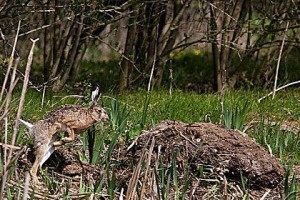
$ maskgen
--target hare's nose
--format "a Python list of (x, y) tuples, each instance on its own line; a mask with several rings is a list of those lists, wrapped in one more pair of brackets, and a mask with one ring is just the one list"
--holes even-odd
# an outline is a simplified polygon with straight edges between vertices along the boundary
[(105, 122), (109, 120), (109, 118), (107, 114), (106, 113), (102, 113), (101, 121)]

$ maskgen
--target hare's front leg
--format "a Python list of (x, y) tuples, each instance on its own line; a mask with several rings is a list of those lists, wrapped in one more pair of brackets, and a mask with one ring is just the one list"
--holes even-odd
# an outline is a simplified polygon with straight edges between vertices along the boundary
[(74, 130), (70, 128), (70, 127), (63, 123), (55, 123), (56, 129), (55, 134), (54, 132), (54, 136), (57, 132), (67, 132), (68, 136), (66, 138), (66, 136), (60, 139), (61, 140), (54, 139), (55, 141), (53, 142), (53, 146), (56, 147), (61, 146), (65, 143), (68, 143), (74, 141), (75, 137), (74, 132)]
[(74, 141), (75, 137), (74, 130), (72, 128), (68, 127), (67, 126), (66, 130), (68, 134), (68, 137), (65, 137), (60, 140), (64, 142), (67, 143)]

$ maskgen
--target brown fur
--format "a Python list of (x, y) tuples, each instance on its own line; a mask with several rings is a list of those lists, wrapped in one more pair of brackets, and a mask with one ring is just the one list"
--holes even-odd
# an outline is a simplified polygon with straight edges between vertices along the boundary
[[(51, 155), (51, 150), (54, 151), (55, 147), (62, 145), (65, 143), (74, 141), (75, 137), (74, 134), (82, 133), (87, 130), (93, 125), (98, 122), (106, 122), (109, 118), (105, 110), (96, 103), (94, 102), (91, 107), (87, 108), (79, 106), (71, 105), (65, 105), (58, 108), (52, 111), (42, 120), (35, 122), (30, 130), (30, 134), (32, 135), (34, 141), (34, 145), (36, 158), (34, 163), (30, 171), (31, 176), (34, 183), (38, 182), (37, 175), (38, 167), (43, 164), (43, 160), (46, 155)], [(59, 140), (57, 136), (58, 132), (64, 132), (68, 135)]]

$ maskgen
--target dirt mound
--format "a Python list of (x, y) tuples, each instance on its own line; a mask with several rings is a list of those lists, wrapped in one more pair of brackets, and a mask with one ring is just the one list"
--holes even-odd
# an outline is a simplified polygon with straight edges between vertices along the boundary
[[(163, 121), (150, 131), (137, 138), (135, 146), (135, 151), (139, 150), (146, 146), (147, 141), (151, 138), (155, 139), (154, 152), (160, 145), (162, 154), (166, 158), (170, 158), (172, 152), (178, 151), (178, 159), (182, 164), (183, 171), (188, 165), (193, 171), (197, 171), (201, 165), (212, 166), (213, 170), (219, 174), (223, 174), (232, 179), (240, 180), (242, 175), (247, 179), (249, 184), (254, 187), (273, 188), (277, 186), (283, 179), (284, 170), (278, 159), (274, 158), (263, 148), (252, 139), (246, 135), (234, 130), (228, 129), (222, 126), (215, 125), (210, 123), (202, 123), (188, 124), (178, 121)], [(133, 154), (139, 154), (138, 151)]]

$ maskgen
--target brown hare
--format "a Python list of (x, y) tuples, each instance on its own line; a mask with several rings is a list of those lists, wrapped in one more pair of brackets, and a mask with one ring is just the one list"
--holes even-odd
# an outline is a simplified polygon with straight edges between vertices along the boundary
[[(38, 183), (37, 172), (39, 167), (41, 167), (54, 151), (56, 147), (63, 145), (65, 143), (73, 142), (75, 138), (74, 134), (82, 133), (87, 130), (93, 125), (98, 122), (105, 122), (109, 120), (108, 114), (97, 102), (100, 97), (99, 91), (98, 87), (92, 94), (92, 105), (87, 108), (81, 106), (69, 105), (64, 105), (48, 113), (44, 119), (36, 122), (32, 124), (20, 119), (21, 122), (26, 125), (29, 130), (29, 134), (33, 139), (34, 143), (35, 155), (36, 156), (35, 161), (30, 171), (33, 183)], [(63, 132), (68, 134), (59, 140), (58, 133)]]

